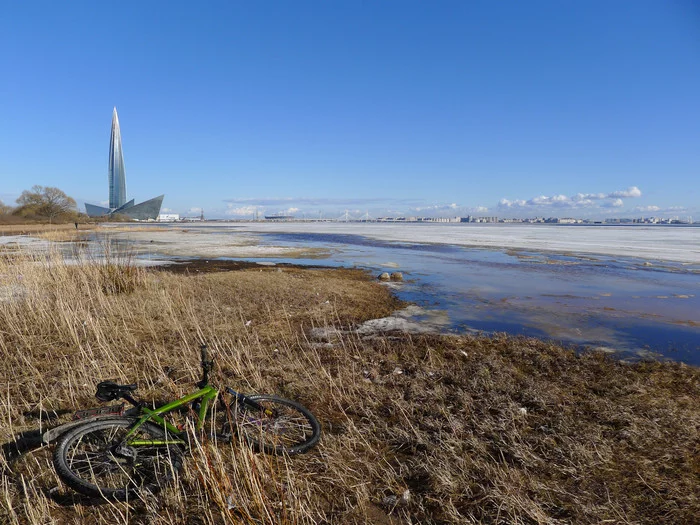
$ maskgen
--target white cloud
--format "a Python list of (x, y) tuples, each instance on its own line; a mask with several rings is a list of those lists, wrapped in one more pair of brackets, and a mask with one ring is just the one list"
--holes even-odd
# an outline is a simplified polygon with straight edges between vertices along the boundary
[(606, 195), (603, 193), (586, 193), (588, 194), (580, 193), (575, 194), (577, 195), (572, 196), (571, 200), (575, 202), (590, 202), (594, 200), (598, 200), (606, 198)]
[[(234, 206), (233, 204), (229, 203), (227, 208), (224, 213), (229, 216), (252, 217), (257, 213), (261, 216), (266, 213), (265, 207), (252, 205), (238, 206)], [(284, 215), (293, 215), (299, 212), (301, 208), (295, 207), (288, 207), (290, 208), (279, 210), (274, 210), (274, 213)]]
[(616, 199), (617, 198), (637, 198), (643, 196), (641, 191), (637, 186), (632, 186), (625, 190), (616, 191), (605, 194), (606, 193), (579, 193), (573, 196), (572, 200), (576, 201), (591, 200)]
[(648, 206), (641, 206), (637, 207), (632, 211), (643, 213), (650, 213), (672, 215), (676, 215), (680, 213), (688, 213), (688, 208), (681, 206), (671, 206), (666, 208), (662, 208), (653, 204)]
[(642, 194), (638, 187), (634, 186), (625, 190), (608, 193), (578, 193), (570, 197), (565, 195), (559, 194), (549, 196), (541, 195), (527, 200), (515, 199), (517, 200), (501, 199), (497, 206), (502, 209), (521, 209), (544, 208), (565, 208), (569, 209), (592, 208), (596, 207), (605, 208), (619, 208), (624, 206), (623, 198), (636, 198), (641, 196)]
[(498, 202), (498, 207), (503, 208), (519, 208), (526, 207), (526, 201), (522, 200), (516, 200), (512, 201), (504, 198)]
[(169, 208), (161, 208), (161, 213), (171, 213), (173, 210)]
[(642, 193), (638, 187), (632, 186), (626, 190), (613, 192), (607, 195), (610, 198), (636, 198), (641, 197)]
[(460, 208), (459, 204), (453, 203), (449, 204), (437, 204), (433, 205), (412, 207), (411, 211), (419, 212), (428, 211), (445, 211), (456, 210)]
[(571, 206), (572, 201), (569, 197), (559, 194), (550, 197), (542, 195), (531, 199), (525, 204), (532, 206), (549, 206), (564, 207)]
[(192, 207), (186, 212), (189, 214), (198, 214), (202, 212), (202, 208), (200, 207)]
[(225, 212), (226, 215), (239, 216), (254, 216), (256, 212), (259, 208), (256, 206), (250, 206), (234, 207), (230, 206)]
[(624, 203), (622, 199), (618, 198), (610, 201), (605, 202), (601, 204), (601, 207), (606, 208), (616, 208), (623, 207)]

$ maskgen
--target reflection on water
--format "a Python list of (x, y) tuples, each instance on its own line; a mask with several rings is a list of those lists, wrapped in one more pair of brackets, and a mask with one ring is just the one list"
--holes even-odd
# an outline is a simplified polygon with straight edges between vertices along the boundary
[[(263, 242), (278, 245), (323, 247), (332, 253), (324, 264), (363, 267), (378, 273), (394, 267), (403, 272), (407, 281), (396, 290), (400, 298), (434, 309), (444, 310), (449, 314), (452, 331), (498, 331), (553, 339), (577, 345), (597, 347), (630, 354), (655, 352), (672, 359), (700, 365), (700, 276), (678, 263), (650, 266), (643, 261), (602, 256), (579, 258), (571, 256), (523, 252), (511, 253), (493, 250), (463, 248), (451, 245), (394, 243), (352, 235), (310, 234), (264, 234)], [(319, 264), (319, 260), (286, 260), (276, 259), (280, 262)]]

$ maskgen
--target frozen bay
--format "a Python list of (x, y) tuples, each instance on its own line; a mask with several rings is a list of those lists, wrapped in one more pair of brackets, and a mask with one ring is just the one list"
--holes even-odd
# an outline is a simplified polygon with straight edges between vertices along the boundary
[(515, 224), (436, 223), (356, 223), (334, 222), (279, 222), (275, 223), (246, 223), (241, 229), (251, 232), (319, 233), (341, 235), (358, 235), (380, 240), (400, 242), (435, 243), (472, 247), (537, 251), (630, 257), (661, 261), (669, 261), (700, 265), (700, 227), (666, 226), (582, 226)]

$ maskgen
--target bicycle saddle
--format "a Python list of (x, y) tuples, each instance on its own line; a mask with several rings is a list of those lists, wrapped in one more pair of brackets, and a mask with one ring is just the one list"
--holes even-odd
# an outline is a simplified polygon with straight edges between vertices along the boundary
[(137, 384), (125, 385), (120, 385), (112, 381), (104, 381), (97, 384), (96, 398), (101, 401), (109, 401), (121, 398), (125, 394), (135, 391), (137, 388)]

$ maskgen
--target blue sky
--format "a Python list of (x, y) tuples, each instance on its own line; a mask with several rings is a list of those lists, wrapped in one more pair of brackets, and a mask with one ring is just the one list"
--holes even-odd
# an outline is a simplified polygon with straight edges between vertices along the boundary
[(6, 2), (0, 17), (0, 199), (9, 204), (32, 185), (57, 186), (81, 202), (107, 201), (107, 159), (112, 108), (119, 110), (129, 197), (140, 201), (165, 192), (164, 208), (186, 215), (204, 207), (206, 217), (249, 217), (254, 213), (290, 212), (300, 216), (355, 214), (386, 215), (613, 216), (689, 216), (700, 221), (700, 4), (692, 1), (481, 2), (337, 1), (185, 2)]

